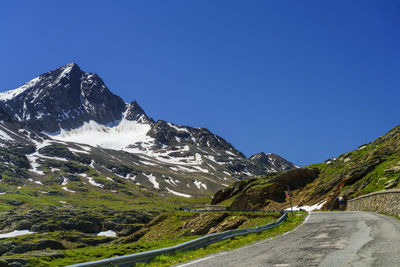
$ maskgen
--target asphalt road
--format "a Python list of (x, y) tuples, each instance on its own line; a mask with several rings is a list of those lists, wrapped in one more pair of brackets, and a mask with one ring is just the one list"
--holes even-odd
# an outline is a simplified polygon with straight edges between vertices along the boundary
[(297, 266), (389, 266), (400, 266), (400, 221), (393, 218), (374, 213), (362, 212), (316, 212), (310, 214), (305, 223), (295, 230), (277, 238), (265, 240), (236, 250), (210, 255), (204, 258), (195, 260), (178, 266), (202, 267), (243, 266), (249, 267), (258, 266), (274, 266), (278, 267)]

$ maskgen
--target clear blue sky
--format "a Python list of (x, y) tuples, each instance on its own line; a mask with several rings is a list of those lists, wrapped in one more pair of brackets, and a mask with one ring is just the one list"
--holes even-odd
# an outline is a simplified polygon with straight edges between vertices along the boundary
[(400, 123), (399, 109), (400, 87), (400, 1), (272, 1), (260, 0), (244, 1), (169, 0), (151, 1), (1, 1), (0, 6), (0, 92), (13, 89), (40, 74), (71, 62), (77, 62), (84, 71), (99, 73), (111, 91), (128, 101), (136, 99), (149, 115), (156, 119), (163, 119), (174, 123), (207, 128), (223, 137), (248, 156), (260, 151), (277, 153), (299, 165), (315, 163), (351, 150), (382, 135)]

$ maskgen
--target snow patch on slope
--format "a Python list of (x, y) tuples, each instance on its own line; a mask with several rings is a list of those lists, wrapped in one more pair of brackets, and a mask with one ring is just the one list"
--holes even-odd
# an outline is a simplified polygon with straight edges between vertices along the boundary
[(169, 123), (168, 124), (168, 125), (178, 131), (190, 133), (185, 127), (179, 127), (173, 124)]
[(147, 177), (152, 184), (153, 184), (154, 188), (159, 189), (159, 184), (156, 180), (156, 177), (154, 175), (150, 174), (149, 175), (143, 174), (143, 175)]
[(192, 197), (191, 196), (191, 195), (180, 193), (172, 190), (166, 187), (167, 191), (172, 194), (183, 197), (188, 198)]
[(62, 130), (60, 134), (50, 136), (54, 139), (64, 141), (87, 144), (95, 147), (98, 146), (108, 149), (121, 150), (132, 150), (126, 148), (127, 146), (138, 142), (153, 141), (153, 139), (145, 134), (150, 130), (151, 126), (149, 125), (123, 119), (117, 126), (111, 127), (99, 124), (93, 120), (84, 123), (84, 125), (79, 128), (68, 131)]
[(36, 161), (38, 158), (38, 153), (36, 152), (34, 153), (26, 156), (30, 164), (31, 168), (29, 170), (36, 173), (40, 175), (44, 175), (44, 172), (39, 170), (38, 171), (38, 167), (40, 167), (40, 164), (36, 163)]
[(99, 236), (116, 237), (117, 236), (116, 232), (111, 230), (107, 230), (109, 231), (105, 231), (97, 233), (96, 235)]
[(76, 191), (71, 190), (64, 186), (63, 188), (62, 186), (62, 189), (68, 192), (72, 193), (76, 193)]
[(2, 234), (0, 234), (0, 239), (3, 238), (14, 237), (22, 235), (31, 234), (35, 233), (28, 230), (16, 230), (8, 233)]
[[(309, 212), (312, 211), (316, 210), (320, 210), (322, 207), (326, 202), (327, 201), (323, 201), (321, 202), (311, 206), (303, 206), (298, 207), (296, 206), (292, 208), (294, 209), (292, 210), (297, 211), (301, 209)], [(291, 210), (291, 208), (287, 208), (286, 210)]]
[(198, 189), (201, 189), (202, 186), (204, 189), (207, 189), (207, 186), (203, 183), (199, 181), (195, 180), (194, 179), (194, 183)]
[(103, 188), (103, 185), (95, 182), (93, 177), (91, 177), (84, 173), (80, 174), (80, 175), (87, 178), (90, 184), (92, 184), (94, 186), (101, 188)]
[(9, 141), (13, 141), (14, 139), (10, 137), (7, 133), (1, 130), (0, 131), (0, 139), (6, 140)]

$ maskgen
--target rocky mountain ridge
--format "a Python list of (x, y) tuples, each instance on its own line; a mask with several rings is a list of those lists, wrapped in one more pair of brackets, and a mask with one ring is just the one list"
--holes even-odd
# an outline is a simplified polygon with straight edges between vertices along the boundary
[[(0, 93), (0, 115), (3, 119), (0, 124), (0, 141), (3, 152), (2, 181), (24, 187), (28, 183), (52, 187), (65, 194), (76, 194), (82, 190), (92, 189), (117, 193), (123, 181), (126, 192), (136, 193), (142, 189), (165, 195), (187, 197), (206, 195), (245, 177), (295, 168), (293, 164), (276, 155), (261, 153), (247, 158), (223, 138), (212, 133), (207, 129), (176, 125), (162, 120), (155, 121), (134, 101), (129, 104), (111, 92), (98, 75), (82, 71), (77, 64), (72, 63), (40, 75), (17, 89)], [(11, 151), (15, 146), (22, 149)], [(7, 192), (8, 188), (4, 185), (3, 191)], [(10, 158), (18, 158), (17, 163)]]

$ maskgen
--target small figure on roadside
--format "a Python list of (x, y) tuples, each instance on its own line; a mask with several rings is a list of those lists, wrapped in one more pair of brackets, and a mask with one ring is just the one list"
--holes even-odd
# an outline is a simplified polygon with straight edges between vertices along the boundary
[(343, 212), (345, 205), (345, 200), (341, 195), (338, 199), (339, 205), (339, 210), (342, 210)]

